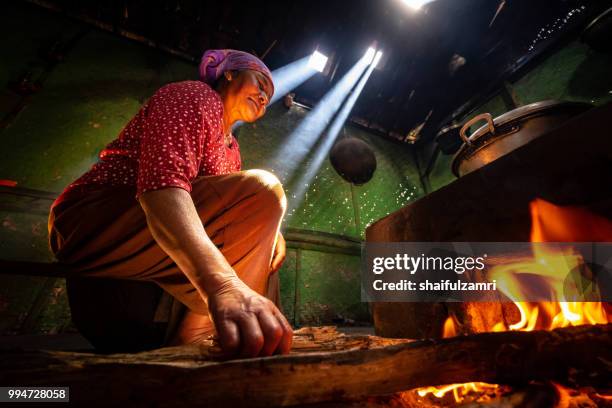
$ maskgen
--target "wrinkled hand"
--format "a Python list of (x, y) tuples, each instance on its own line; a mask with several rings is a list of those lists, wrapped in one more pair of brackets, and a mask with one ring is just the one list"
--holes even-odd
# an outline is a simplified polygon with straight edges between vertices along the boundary
[(286, 255), (286, 243), (284, 238), (280, 232), (278, 232), (277, 240), (274, 251), (270, 268), (271, 268), (271, 274), (276, 273), (280, 268), (285, 259)]
[(229, 354), (238, 354), (243, 357), (268, 356), (277, 353), (283, 354), (288, 353), (291, 347), (293, 332), (287, 320), (271, 301), (255, 292), (240, 280), (236, 279), (208, 297), (208, 305), (211, 317), (215, 325), (223, 351)]

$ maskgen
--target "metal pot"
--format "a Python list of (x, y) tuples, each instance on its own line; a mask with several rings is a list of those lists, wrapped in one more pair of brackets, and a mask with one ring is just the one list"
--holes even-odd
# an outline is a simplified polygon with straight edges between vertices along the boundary
[[(562, 102), (549, 100), (534, 103), (517, 108), (493, 119), (491, 114), (487, 113), (480, 114), (467, 121), (462, 127), (459, 133), (464, 143), (455, 155), (452, 162), (452, 171), (458, 177), (465, 175), (499, 158), (541, 136), (560, 125), (569, 119), (591, 108), (591, 104), (578, 102)], [(466, 133), (471, 126), (481, 121), (487, 122), (468, 137)]]

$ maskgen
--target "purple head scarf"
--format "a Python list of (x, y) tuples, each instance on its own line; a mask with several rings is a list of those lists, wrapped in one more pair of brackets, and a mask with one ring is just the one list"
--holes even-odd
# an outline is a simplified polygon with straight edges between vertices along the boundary
[(267, 66), (257, 57), (246, 52), (229, 49), (221, 50), (208, 50), (203, 54), (199, 68), (200, 80), (212, 86), (225, 71), (238, 70), (244, 70), (248, 69), (260, 72), (266, 76), (272, 86), (272, 94), (274, 91), (274, 86), (271, 73)]

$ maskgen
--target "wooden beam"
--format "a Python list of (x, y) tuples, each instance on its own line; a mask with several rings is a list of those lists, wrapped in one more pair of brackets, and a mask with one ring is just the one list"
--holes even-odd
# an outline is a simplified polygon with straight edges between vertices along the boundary
[(0, 260), (0, 275), (19, 275), (32, 276), (63, 277), (69, 276), (70, 272), (68, 267), (57, 262), (48, 263), (40, 262), (18, 261), (4, 260)]
[[(287, 247), (291, 248), (352, 255), (361, 255), (361, 245), (359, 240), (341, 235), (322, 232), (288, 228), (285, 232), (285, 238), (287, 241)], [(60, 277), (69, 277), (71, 272), (69, 265), (64, 265), (57, 262), (49, 263), (22, 261), (0, 260), (0, 274), (35, 276)], [(0, 209), (2, 205), (0, 202)]]

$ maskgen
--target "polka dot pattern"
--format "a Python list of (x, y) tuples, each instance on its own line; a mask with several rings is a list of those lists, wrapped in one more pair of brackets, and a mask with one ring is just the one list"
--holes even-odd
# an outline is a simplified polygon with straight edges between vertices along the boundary
[(119, 137), (106, 146), (100, 153), (98, 162), (87, 172), (68, 187), (66, 191), (90, 185), (105, 185), (112, 186), (125, 185), (136, 186), (137, 197), (144, 192), (170, 187), (180, 187), (191, 193), (191, 182), (199, 176), (226, 174), (241, 170), (241, 162), (239, 144), (233, 136), (230, 146), (226, 145), (223, 133), (223, 106), (219, 95), (208, 85), (199, 81), (185, 81), (169, 84), (159, 89), (140, 110), (121, 132)]

